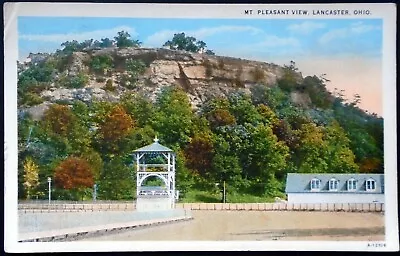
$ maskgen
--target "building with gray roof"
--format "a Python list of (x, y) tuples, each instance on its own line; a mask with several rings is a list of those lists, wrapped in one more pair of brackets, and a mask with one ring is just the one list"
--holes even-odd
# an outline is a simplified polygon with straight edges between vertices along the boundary
[(376, 202), (380, 203), (384, 203), (384, 174), (367, 174), (317, 173), (287, 173), (286, 186), (285, 191), (287, 195), (287, 199), (289, 203), (372, 203)]

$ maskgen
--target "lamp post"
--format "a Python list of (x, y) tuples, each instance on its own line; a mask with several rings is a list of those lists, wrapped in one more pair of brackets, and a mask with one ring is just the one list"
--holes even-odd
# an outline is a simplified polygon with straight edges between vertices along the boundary
[(223, 203), (226, 203), (226, 184), (224, 179), (223, 186)]
[(97, 195), (97, 184), (94, 184), (93, 191), (94, 189), (93, 196), (93, 201), (96, 201)]
[[(226, 183), (227, 182), (223, 181), (223, 192), (222, 190), (223, 194), (223, 203), (226, 203)], [(220, 183), (215, 183), (216, 186), (219, 187)]]
[(51, 199), (51, 177), (48, 177), (47, 182), (48, 180), (48, 201), (50, 205)]

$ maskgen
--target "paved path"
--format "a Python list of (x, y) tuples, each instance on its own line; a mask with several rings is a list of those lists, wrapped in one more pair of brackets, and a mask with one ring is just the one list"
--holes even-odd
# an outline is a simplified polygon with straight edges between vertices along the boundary
[(123, 211), (117, 212), (68, 212), (32, 213), (19, 213), (19, 241), (67, 241), (76, 240), (80, 238), (94, 236), (130, 229), (142, 227), (192, 219), (190, 211), (179, 209), (165, 211), (143, 212), (130, 211), (132, 212)]
[(19, 235), (19, 242), (39, 242), (62, 241), (72, 241), (79, 240), (83, 238), (95, 237), (107, 234), (109, 235), (117, 232), (140, 228), (148, 226), (153, 226), (175, 222), (191, 220), (193, 218), (188, 216), (184, 216), (182, 217), (177, 217), (160, 219), (156, 219), (123, 223), (116, 223), (106, 224), (95, 226), (88, 226), (62, 229), (58, 230), (51, 230), (36, 232), (23, 233)]

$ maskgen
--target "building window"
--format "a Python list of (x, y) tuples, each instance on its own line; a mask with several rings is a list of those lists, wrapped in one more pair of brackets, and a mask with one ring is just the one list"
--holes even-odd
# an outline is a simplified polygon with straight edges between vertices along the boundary
[(356, 180), (352, 178), (353, 179), (349, 179), (347, 182), (347, 190), (350, 191), (356, 191), (357, 187), (357, 182)]
[(335, 179), (331, 179), (329, 182), (329, 190), (332, 191), (337, 191), (339, 186), (339, 181)]
[(313, 191), (318, 190), (320, 189), (321, 181), (318, 179), (312, 179), (311, 182), (311, 190)]
[(376, 188), (376, 184), (375, 180), (371, 179), (368, 179), (366, 182), (366, 190), (369, 191), (374, 191)]

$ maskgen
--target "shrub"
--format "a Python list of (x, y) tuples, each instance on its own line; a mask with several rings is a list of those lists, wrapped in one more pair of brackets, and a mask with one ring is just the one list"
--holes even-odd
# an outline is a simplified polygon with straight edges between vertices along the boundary
[(30, 92), (26, 92), (28, 93), (24, 93), (20, 101), (20, 103), (21, 105), (32, 106), (40, 104), (44, 101), (38, 94)]
[(223, 59), (218, 59), (218, 68), (220, 69), (224, 69), (225, 65), (225, 63)]
[(206, 77), (211, 77), (213, 73), (213, 66), (209, 60), (208, 59), (204, 59), (203, 61), (203, 65), (205, 68), (205, 73)]
[(103, 74), (106, 69), (111, 69), (113, 66), (113, 59), (108, 55), (100, 55), (98, 56), (94, 56), (91, 61), (89, 65), (92, 71)]
[(96, 82), (100, 83), (105, 82), (105, 78), (101, 76), (97, 77), (96, 78)]
[(83, 73), (79, 73), (78, 75), (74, 76), (64, 76), (60, 78), (59, 83), (63, 86), (67, 88), (82, 88), (88, 83), (89, 79), (89, 77)]
[(127, 59), (126, 62), (126, 70), (133, 75), (138, 76), (138, 75), (142, 75), (145, 71), (146, 67), (145, 63), (141, 60), (131, 59)]
[(265, 75), (264, 71), (260, 68), (259, 67), (255, 67), (254, 69), (250, 71), (254, 81), (256, 82), (260, 82), (265, 79)]
[(113, 81), (110, 79), (108, 79), (105, 85), (105, 88), (103, 88), (107, 91), (115, 91), (116, 88), (113, 86)]

